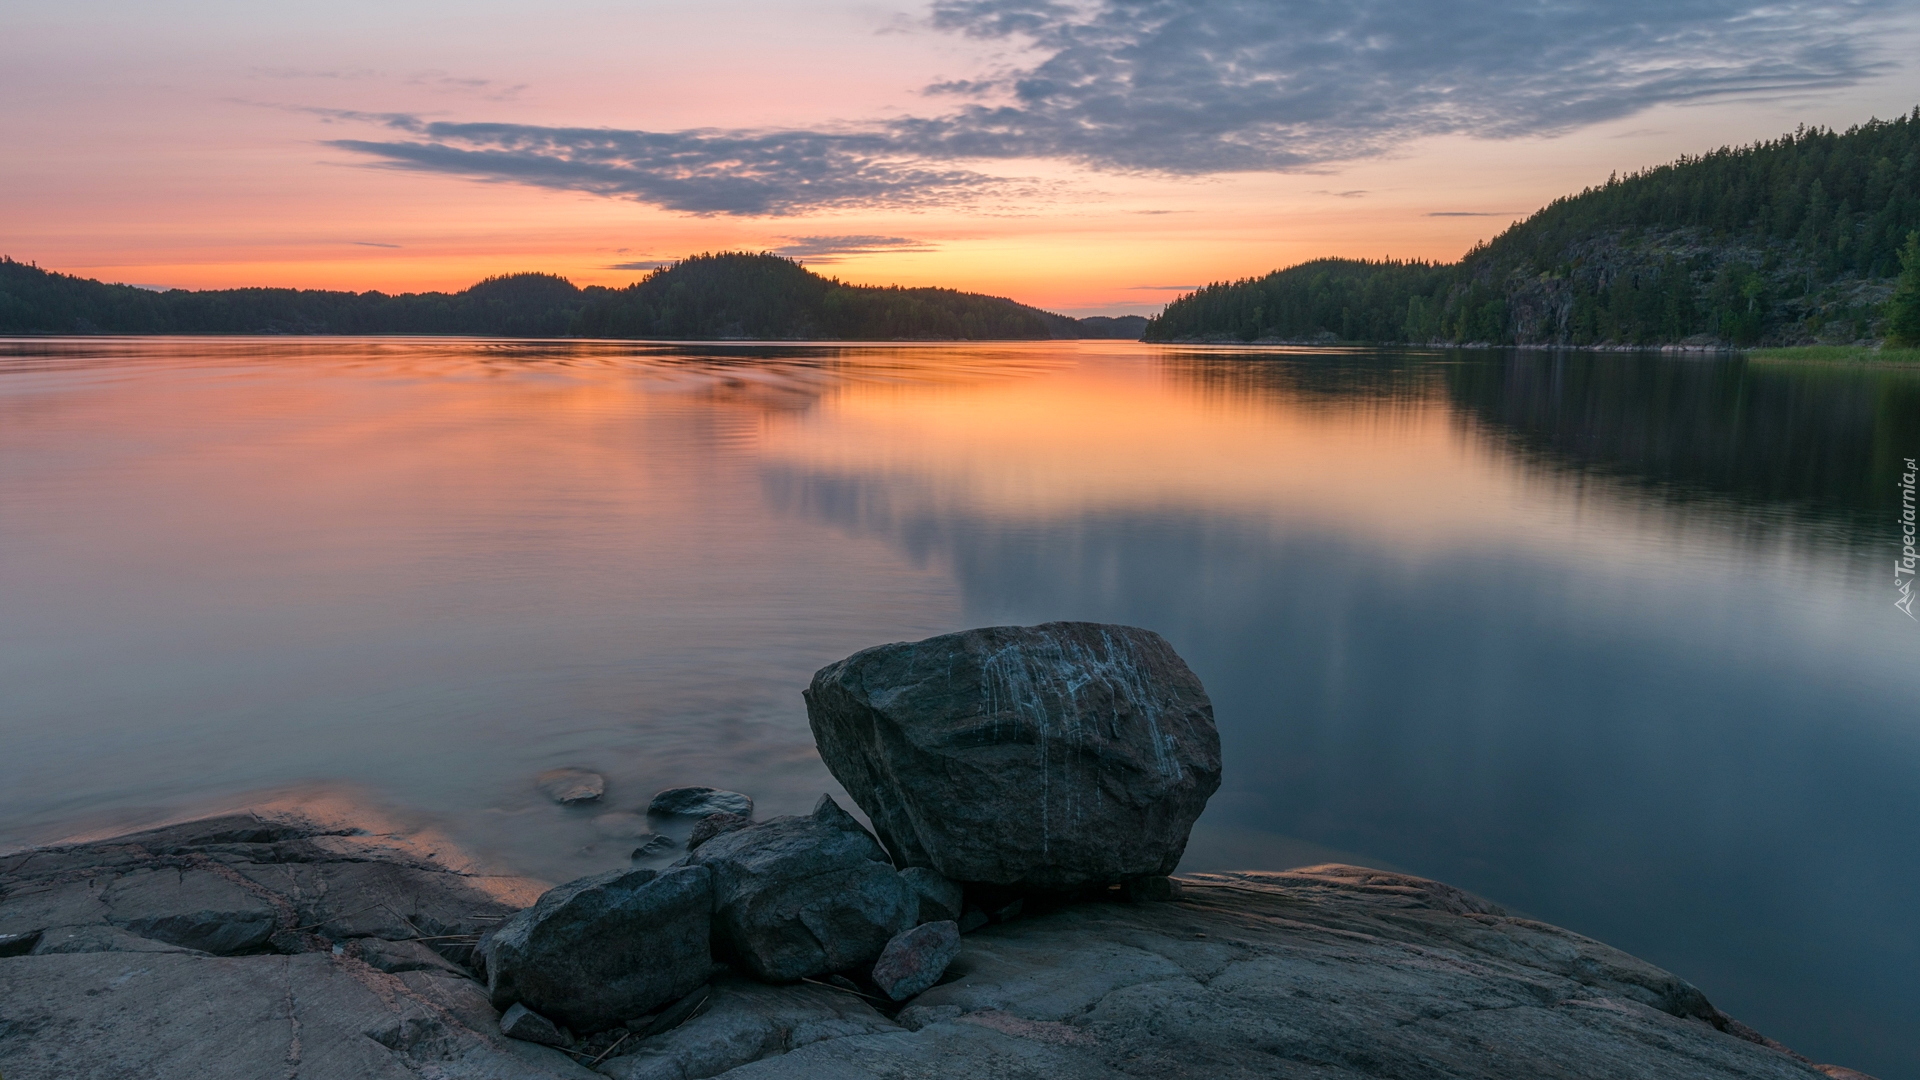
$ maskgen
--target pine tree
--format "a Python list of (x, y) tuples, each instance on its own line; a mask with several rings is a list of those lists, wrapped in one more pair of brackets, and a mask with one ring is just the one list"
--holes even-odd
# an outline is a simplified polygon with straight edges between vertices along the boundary
[(1887, 305), (1886, 344), (1901, 347), (1920, 347), (1920, 230), (1910, 233), (1900, 253), (1902, 268), (1895, 290)]

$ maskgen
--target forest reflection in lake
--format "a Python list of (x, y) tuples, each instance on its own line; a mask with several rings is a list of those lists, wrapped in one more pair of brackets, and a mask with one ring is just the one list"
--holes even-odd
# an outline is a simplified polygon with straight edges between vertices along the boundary
[[(1912, 897), (1920, 883), (1920, 629), (1892, 608), (1890, 526), (1900, 459), (1920, 453), (1920, 375), (1629, 355), (1151, 348), (1135, 345), (777, 347), (373, 340), (61, 340), (0, 342), (0, 842), (18, 843), (306, 784), (342, 785), (436, 818), (482, 852), (556, 879), (624, 862), (629, 845), (597, 814), (633, 808), (660, 786), (711, 782), (755, 793), (767, 813), (795, 812), (832, 784), (812, 750), (797, 692), (814, 669), (861, 646), (987, 623), (1079, 618), (1137, 623), (1166, 633), (1208, 683), (1222, 727), (1228, 774), (1189, 851), (1190, 869), (1345, 859), (1432, 875), (1640, 954), (1700, 984), (1722, 1008), (1807, 1053), (1894, 1078), (1920, 1075)], [(607, 773), (607, 805), (580, 813), (542, 803), (530, 777), (560, 763)]]

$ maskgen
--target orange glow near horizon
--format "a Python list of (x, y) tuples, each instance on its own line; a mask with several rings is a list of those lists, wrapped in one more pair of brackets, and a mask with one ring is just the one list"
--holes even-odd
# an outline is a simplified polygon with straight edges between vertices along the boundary
[(79, 276), (148, 286), (196, 289), (265, 286), (397, 292), (462, 289), (489, 275), (544, 270), (586, 285), (625, 286), (645, 272), (621, 267), (715, 250), (782, 250), (809, 238), (899, 238), (901, 249), (803, 258), (813, 269), (859, 284), (937, 285), (997, 295), (1072, 314), (1153, 312), (1185, 287), (1261, 274), (1320, 256), (1451, 260), (1558, 196), (1687, 153), (1774, 136), (1801, 123), (1842, 125), (1912, 107), (1910, 64), (1888, 64), (1874, 78), (1821, 94), (1664, 105), (1557, 135), (1497, 140), (1445, 135), (1404, 142), (1382, 155), (1298, 171), (1185, 176), (1104, 170), (1055, 160), (958, 161), (952, 166), (1004, 177), (1012, 192), (971, 203), (748, 216), (675, 212), (622, 197), (379, 167), (333, 140), (412, 137), (379, 126), (378, 116), (647, 131), (817, 129), (938, 113), (949, 106), (921, 92), (930, 82), (988, 73), (1007, 62), (1006, 47), (860, 8), (799, 12), (758, 0), (724, 0), (714, 9), (536, 12), (506, 0), (483, 3), (485, 18), (455, 19), (364, 5), (333, 21), (292, 13), (226, 11), (221, 0), (206, 0), (163, 18), (131, 7), (113, 21), (53, 8), (23, 13), (0, 51), (0, 87), (10, 95), (0, 132), (11, 151), (0, 163), (0, 254)]

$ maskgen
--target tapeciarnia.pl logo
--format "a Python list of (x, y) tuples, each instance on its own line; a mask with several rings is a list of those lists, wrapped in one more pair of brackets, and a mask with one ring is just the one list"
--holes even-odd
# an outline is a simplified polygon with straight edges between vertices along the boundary
[(1900, 479), (1902, 498), (1901, 526), (1902, 554), (1895, 564), (1895, 583), (1898, 597), (1894, 605), (1911, 619), (1920, 620), (1913, 612), (1914, 593), (1913, 589), (1916, 570), (1916, 520), (1915, 487), (1917, 469), (1915, 459), (1907, 457), (1904, 461), (1905, 469)]

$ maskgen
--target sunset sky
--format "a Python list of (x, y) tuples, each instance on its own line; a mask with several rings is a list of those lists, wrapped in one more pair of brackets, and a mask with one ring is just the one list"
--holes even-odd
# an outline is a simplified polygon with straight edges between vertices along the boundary
[(74, 0), (9, 3), (0, 40), (0, 253), (73, 274), (151, 286), (459, 289), (488, 274), (541, 269), (587, 284), (624, 285), (660, 262), (707, 249), (772, 249), (858, 283), (940, 284), (1003, 295), (1071, 314), (1152, 312), (1181, 289), (1325, 255), (1450, 258), (1563, 193), (1686, 153), (1773, 136), (1803, 123), (1841, 126), (1920, 105), (1920, 7), (1909, 0), (1485, 0), (1475, 3), (1416, 0), (936, 0), (932, 3), (609, 0), (485, 0), (279, 5), (198, 0), (169, 4)]

